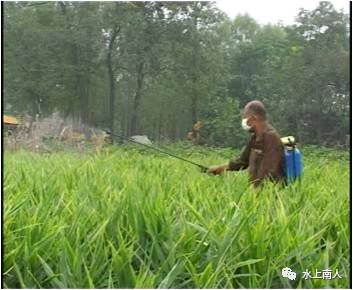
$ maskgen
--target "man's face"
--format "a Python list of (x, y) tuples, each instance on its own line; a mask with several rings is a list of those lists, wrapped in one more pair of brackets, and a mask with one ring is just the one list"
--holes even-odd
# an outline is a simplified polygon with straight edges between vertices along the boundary
[(254, 128), (257, 121), (257, 117), (254, 114), (247, 110), (244, 110), (241, 115), (242, 117), (242, 119), (247, 119), (247, 125), (251, 127), (250, 132), (253, 131), (253, 127)]

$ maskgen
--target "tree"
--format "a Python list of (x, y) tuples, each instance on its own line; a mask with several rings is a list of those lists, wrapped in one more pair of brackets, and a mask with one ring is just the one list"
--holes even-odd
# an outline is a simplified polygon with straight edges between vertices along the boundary
[(218, 10), (214, 2), (80, 2), (63, 1), (38, 3), (20, 2), (4, 2), (4, 71), (6, 108), (15, 114), (27, 113), (33, 116), (47, 116), (58, 110), (64, 118), (72, 118), (76, 126), (84, 128), (89, 139), (89, 127), (109, 128), (122, 134), (145, 134), (157, 140), (179, 140), (185, 138), (193, 123), (200, 120), (205, 124), (200, 135), (211, 145), (240, 145), (245, 136), (239, 124), (240, 110), (249, 100), (258, 99), (264, 102), (270, 114), (270, 120), (283, 135), (295, 135), (301, 142), (325, 145), (334, 145), (345, 142), (349, 129), (349, 73), (348, 16), (335, 10), (330, 2), (322, 2), (312, 11), (300, 10), (295, 25), (260, 25), (248, 15), (238, 15), (233, 21)]

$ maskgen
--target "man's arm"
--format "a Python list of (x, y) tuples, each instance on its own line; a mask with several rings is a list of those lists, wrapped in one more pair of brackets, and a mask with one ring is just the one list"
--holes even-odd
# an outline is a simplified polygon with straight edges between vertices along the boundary
[(267, 134), (264, 140), (264, 144), (263, 159), (258, 170), (258, 173), (255, 180), (252, 181), (255, 187), (259, 185), (263, 180), (263, 179), (268, 178), (277, 177), (283, 153), (282, 143), (279, 138), (276, 134)]
[(235, 157), (232, 159), (227, 163), (223, 165), (213, 167), (209, 168), (208, 173), (216, 174), (220, 174), (227, 170), (228, 171), (235, 171), (245, 169), (248, 167), (249, 163), (249, 157), (250, 151), (251, 145), (250, 147), (251, 140), (250, 140), (247, 145), (243, 148), (238, 158)]
[(251, 147), (250, 145), (251, 141), (248, 142), (248, 143), (242, 150), (239, 157), (235, 157), (229, 161), (228, 165), (227, 170), (234, 171), (245, 169), (249, 166), (249, 159)]

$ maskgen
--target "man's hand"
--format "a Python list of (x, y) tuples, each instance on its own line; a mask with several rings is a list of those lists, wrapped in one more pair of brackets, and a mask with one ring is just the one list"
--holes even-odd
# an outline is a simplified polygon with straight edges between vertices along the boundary
[(221, 174), (228, 169), (228, 165), (222, 165), (220, 166), (216, 166), (210, 167), (207, 171), (207, 173), (217, 175)]

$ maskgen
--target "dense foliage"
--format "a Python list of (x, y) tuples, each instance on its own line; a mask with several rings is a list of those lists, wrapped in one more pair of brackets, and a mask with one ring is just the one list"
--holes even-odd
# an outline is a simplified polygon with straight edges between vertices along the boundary
[(5, 87), (4, 94), (7, 112), (17, 115), (25, 114), (46, 116), (57, 110), (65, 117), (73, 118), (82, 124), (98, 127), (109, 127), (115, 131), (127, 134), (145, 134), (156, 140), (163, 139), (175, 140), (184, 139), (196, 119), (204, 122), (202, 135), (208, 144), (240, 146), (244, 138), (239, 123), (240, 110), (248, 100), (257, 99), (264, 101), (269, 110), (271, 119), (282, 135), (296, 135), (302, 142), (321, 145), (345, 144), (349, 133), (349, 42), (348, 15), (335, 10), (331, 2), (322, 2), (312, 11), (299, 10), (295, 25), (286, 26), (279, 24), (260, 25), (248, 15), (238, 15), (234, 20), (230, 19), (211, 2), (64, 2), (4, 2), (4, 73)]
[[(200, 173), (197, 168), (174, 159), (129, 146), (121, 146), (117, 149), (108, 149), (97, 154), (58, 153), (45, 155), (24, 152), (6, 153), (4, 167), (4, 225), (3, 287), (9, 288), (226, 288), (348, 288), (350, 276), (349, 263), (349, 179), (348, 154), (341, 152), (304, 148), (305, 172), (301, 183), (295, 183), (283, 189), (267, 184), (257, 193), (248, 188), (246, 172), (230, 172), (222, 176), (212, 176)], [(173, 145), (168, 150), (206, 165), (218, 163), (230, 158), (234, 152), (228, 149), (212, 151), (203, 147), (192, 150)], [(336, 269), (342, 278), (328, 279), (303, 279), (303, 273), (307, 268), (314, 277), (316, 270), (332, 269), (334, 276)], [(294, 282), (281, 277), (281, 270), (287, 266), (298, 274)]]

